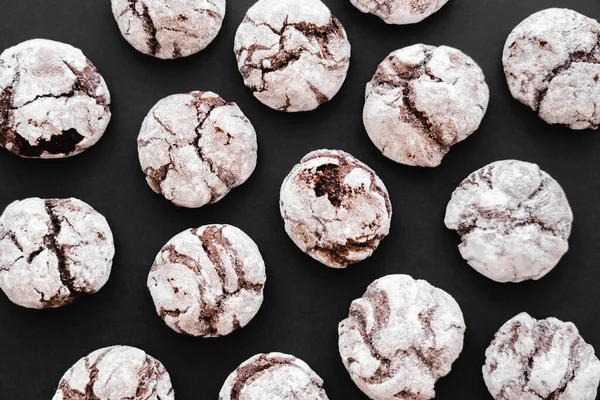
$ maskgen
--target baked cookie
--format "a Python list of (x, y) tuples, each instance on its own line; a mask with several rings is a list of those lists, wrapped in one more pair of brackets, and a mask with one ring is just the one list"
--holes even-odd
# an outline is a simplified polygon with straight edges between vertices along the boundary
[(11, 203), (0, 216), (0, 287), (12, 302), (23, 307), (39, 309), (60, 307), (71, 303), (82, 295), (95, 293), (103, 287), (109, 278), (114, 254), (114, 245), (112, 233), (106, 219), (89, 205), (77, 199), (51, 199), (29, 198)]
[(596, 111), (600, 103), (600, 24), (595, 20), (568, 9), (551, 8), (535, 13), (523, 21), (511, 32), (504, 47), (503, 60), (504, 68), (509, 88), (514, 98), (536, 111), (543, 120), (550, 124), (562, 124), (577, 130), (589, 128), (596, 129), (600, 123), (600, 112)]
[(465, 139), (477, 130), (486, 111), (489, 99), (489, 90), (482, 70), (472, 59), (457, 49), (445, 46), (439, 47), (417, 44), (393, 52), (380, 64), (372, 80), (367, 84), (363, 120), (370, 139), (385, 156), (399, 163), (414, 166), (437, 167), (453, 145)]
[(418, 23), (441, 9), (449, 0), (350, 0), (352, 4), (362, 12), (374, 14), (379, 17), (388, 24), (398, 24), (400, 25)]
[(67, 44), (43, 39), (34, 39), (19, 44), (4, 51), (0, 56), (0, 145), (18, 156), (32, 158), (63, 158), (78, 154), (92, 146), (103, 136), (111, 117), (110, 108), (110, 96), (106, 83), (95, 67), (80, 50)]
[(292, 170), (283, 182), (280, 193), (280, 211), (285, 223), (285, 230), (293, 241), (301, 250), (320, 262), (332, 268), (344, 268), (349, 264), (361, 261), (372, 255), (383, 238), (389, 233), (392, 211), (389, 195), (383, 183), (373, 170), (349, 154), (338, 150), (317, 150), (306, 155)]
[(226, 11), (226, 0), (112, 0), (112, 11), (122, 35), (135, 49), (142, 53), (163, 59), (172, 59), (192, 55), (206, 48), (214, 39), (220, 31)]
[(535, 164), (513, 160), (505, 160), (492, 163), (478, 170), (464, 180), (454, 192), (446, 210), (445, 223), (449, 229), (456, 230), (461, 237), (462, 242), (459, 246), (460, 253), (470, 266), (483, 275), (497, 282), (517, 282), (540, 279), (556, 266), (560, 259), (567, 251), (573, 216), (564, 191), (558, 183)]
[(486, 360), (483, 368), (483, 377), (490, 393), (496, 400), (537, 400), (541, 399), (572, 400), (594, 400), (600, 380), (600, 361), (595, 355), (593, 347), (585, 342), (574, 325), (569, 322), (563, 322), (555, 318), (536, 320), (526, 313), (521, 313), (504, 324), (496, 334), (494, 340), (485, 352)]
[(140, 162), (148, 183), (153, 190), (178, 206), (192, 208), (197, 208), (222, 199), (229, 191), (245, 182), (255, 169), (257, 158), (257, 138), (253, 126), (236, 104), (224, 100), (215, 93), (194, 91), (190, 93), (173, 95), (160, 100), (150, 111), (144, 120), (138, 138), (138, 150)]
[(437, 380), (450, 372), (452, 364), (462, 351), (464, 334), (466, 327), (460, 307), (450, 295), (422, 280), (415, 280), (407, 275), (389, 275), (372, 282), (362, 298), (352, 301), (348, 318), (339, 323), (339, 349), (342, 360), (355, 384), (370, 398), (376, 400), (422, 400), (435, 398), (434, 386)]
[(234, 47), (239, 69), (246, 85), (253, 91), (256, 98), (273, 109), (291, 112), (307, 111), (312, 110), (335, 96), (343, 84), (349, 67), (350, 55), (350, 44), (341, 23), (333, 16), (327, 6), (319, 0), (260, 0), (249, 9), (236, 34)]

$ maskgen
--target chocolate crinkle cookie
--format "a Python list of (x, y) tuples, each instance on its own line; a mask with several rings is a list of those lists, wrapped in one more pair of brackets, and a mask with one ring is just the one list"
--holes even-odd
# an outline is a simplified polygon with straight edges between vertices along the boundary
[(280, 193), (280, 211), (285, 223), (285, 230), (293, 241), (301, 250), (320, 262), (332, 268), (344, 268), (349, 264), (361, 261), (372, 255), (381, 241), (389, 232), (392, 213), (392, 208), (388, 193), (383, 183), (373, 170), (349, 154), (338, 150), (317, 150), (306, 155), (292, 170), (283, 182)]
[(348, 318), (339, 323), (339, 349), (342, 360), (355, 384), (370, 398), (376, 400), (427, 400), (435, 397), (434, 386), (437, 380), (450, 372), (452, 363), (457, 359), (463, 347), (465, 324), (460, 307), (450, 295), (422, 280), (416, 280), (407, 275), (389, 275), (373, 282), (362, 297), (352, 302)]
[(600, 123), (600, 113), (598, 109), (600, 102), (600, 25), (597, 21), (569, 9), (550, 8), (533, 14), (518, 25), (510, 34), (505, 45), (503, 56), (504, 71), (513, 97), (538, 112), (540, 117), (549, 124), (562, 124), (577, 130), (589, 128), (596, 129)]
[(139, 349), (127, 346), (112, 346), (95, 351), (75, 363), (64, 375), (52, 400), (174, 400), (174, 392), (169, 375), (162, 363)]
[(417, 23), (421, 21), (440, 10), (449, 0), (350, 0), (354, 6), (364, 13), (370, 13), (379, 17), (385, 22), (389, 24), (410, 24)]
[(236, 34), (234, 47), (239, 69), (245, 83), (260, 101), (273, 109), (292, 112), (313, 110), (336, 95), (345, 80), (350, 60), (350, 44), (341, 23), (333, 16), (327, 6), (319, 0), (259, 0), (247, 13)]
[(570, 235), (573, 215), (565, 194), (560, 185), (550, 176), (535, 164), (513, 160), (505, 160), (492, 163), (478, 170), (464, 180), (454, 192), (446, 210), (445, 223), (449, 229), (456, 230), (461, 237), (460, 252), (465, 260), (478, 272), (497, 282), (517, 282), (540, 279), (553, 269), (568, 249), (568, 239)]
[(95, 67), (80, 50), (64, 43), (41, 39), (34, 39), (19, 44), (4, 51), (0, 56), (0, 145), (18, 156), (32, 158), (63, 158), (78, 154), (92, 146), (103, 136), (111, 117), (110, 108), (110, 95), (104, 80)]
[(50, 199), (31, 198), (14, 202), (8, 206), (0, 217), (0, 287), (12, 302), (23, 307), (40, 309), (60, 307), (71, 303), (84, 294), (93, 294), (100, 290), (109, 279), (114, 253), (113, 237), (106, 219), (89, 205), (77, 199)]
[(504, 324), (496, 334), (494, 339), (486, 351), (486, 361), (482, 369), (484, 380), (493, 398), (497, 400), (595, 400), (600, 379), (600, 362), (596, 356), (593, 347), (584, 341), (574, 324), (553, 318), (537, 320), (526, 313), (521, 313)]
[(112, 10), (123, 37), (137, 50), (142, 53), (163, 59), (172, 59), (192, 55), (206, 48), (214, 39), (220, 31), (226, 11), (226, 0), (112, 0)]
[(422, 44), (417, 44), (393, 52), (380, 64), (373, 78), (367, 85), (363, 119), (368, 135), (383, 155), (399, 163), (414, 166), (437, 167), (453, 145), (465, 139), (477, 130), (486, 111), (489, 99), (489, 90), (482, 70), (472, 59), (457, 49), (445, 46), (435, 47)]
[(256, 399), (267, 400), (282, 400), (286, 399), (303, 400), (327, 400), (328, 398), (323, 387), (323, 381), (305, 362), (293, 356), (280, 353), (269, 353), (267, 354), (258, 354), (245, 361), (227, 378), (219, 394), (219, 400), (252, 400)]
[(235, 103), (227, 102), (213, 92), (195, 92), (173, 95), (160, 100), (150, 111), (144, 120), (138, 138), (138, 150), (140, 162), (150, 188), (178, 206), (192, 208), (196, 208), (220, 200), (232, 189), (244, 183), (254, 171), (257, 161), (257, 140), (255, 130), (250, 122)]

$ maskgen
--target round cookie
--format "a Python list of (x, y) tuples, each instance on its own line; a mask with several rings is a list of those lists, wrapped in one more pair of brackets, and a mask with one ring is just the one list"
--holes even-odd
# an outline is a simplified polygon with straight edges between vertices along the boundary
[(348, 318), (339, 323), (339, 349), (342, 360), (353, 381), (370, 398), (376, 400), (422, 400), (435, 398), (434, 386), (437, 380), (450, 372), (452, 363), (457, 359), (463, 347), (465, 324), (460, 307), (450, 295), (422, 280), (415, 280), (407, 275), (388, 275), (373, 282), (362, 297), (352, 302)]
[(192, 55), (206, 48), (214, 39), (220, 31), (226, 11), (226, 0), (112, 0), (112, 11), (122, 35), (135, 49), (142, 53), (163, 59), (172, 59)]
[(323, 387), (323, 381), (305, 362), (293, 356), (276, 352), (265, 354), (257, 354), (240, 365), (226, 380), (219, 394), (219, 400), (252, 400), (256, 399), (267, 400), (283, 400), (287, 399), (302, 400), (327, 400), (328, 398)]
[(257, 138), (253, 126), (236, 104), (224, 100), (215, 93), (194, 91), (190, 93), (171, 95), (159, 101), (150, 111), (144, 120), (138, 138), (138, 149), (139, 159), (149, 185), (156, 193), (161, 194), (177, 206), (195, 208), (219, 201), (232, 189), (244, 183), (254, 171), (257, 161)]
[(173, 331), (194, 336), (209, 337), (223, 336), (245, 326), (257, 313), (263, 301), (263, 290), (266, 279), (264, 262), (258, 248), (251, 238), (238, 228), (228, 225), (208, 225), (195, 229), (189, 229), (173, 237), (161, 250), (157, 256), (149, 274), (147, 284), (158, 314)]
[(445, 46), (439, 47), (417, 44), (393, 52), (380, 64), (373, 78), (367, 85), (363, 119), (365, 127), (370, 138), (383, 155), (399, 163), (414, 166), (437, 167), (453, 145), (465, 139), (477, 130), (486, 111), (489, 99), (489, 90), (482, 70), (472, 59), (457, 49)]
[(564, 191), (554, 179), (534, 164), (515, 160), (505, 160), (492, 163), (476, 171), (461, 183), (454, 192), (446, 210), (445, 223), (449, 229), (456, 230), (461, 237), (462, 242), (459, 246), (460, 253), (470, 266), (483, 275), (497, 282), (517, 282), (540, 279), (556, 266), (560, 259), (567, 251), (573, 216)]
[(12, 302), (23, 307), (39, 309), (60, 307), (71, 303), (82, 295), (95, 293), (103, 287), (109, 278), (114, 254), (114, 245), (112, 233), (106, 219), (89, 205), (77, 199), (51, 199), (29, 198), (11, 203), (0, 216), (0, 287)]
[(350, 0), (352, 4), (362, 12), (374, 14), (379, 17), (388, 24), (396, 24), (400, 25), (417, 23), (421, 21), (440, 10), (449, 0)]
[(283, 182), (280, 193), (280, 211), (285, 223), (285, 229), (289, 236), (300, 249), (318, 261), (332, 268), (344, 268), (349, 264), (359, 262), (371, 256), (383, 238), (389, 233), (392, 211), (389, 195), (383, 183), (373, 170), (349, 154), (338, 150), (317, 150), (306, 155), (292, 170)]
[(536, 111), (543, 120), (550, 124), (562, 124), (576, 130), (591, 128), (596, 129), (600, 123), (600, 113), (595, 110), (600, 103), (600, 42), (598, 38), (600, 31), (600, 25), (597, 21), (569, 9), (552, 8), (535, 13), (523, 21), (511, 32), (504, 47), (503, 60), (504, 68), (509, 88), (514, 98)]
[(595, 400), (600, 378), (600, 361), (595, 355), (593, 347), (585, 342), (574, 325), (569, 322), (563, 322), (555, 318), (536, 320), (526, 313), (521, 313), (504, 324), (496, 334), (494, 339), (486, 351), (486, 361), (482, 369), (484, 380), (491, 395), (498, 400), (531, 400), (546, 399), (569, 400)]
[(127, 346), (112, 346), (95, 351), (75, 363), (64, 375), (59, 383), (58, 388), (52, 400), (73, 400), (78, 399), (115, 400), (119, 399), (142, 400), (174, 400), (174, 392), (169, 375), (162, 363), (139, 349)]
[(327, 6), (319, 0), (258, 0), (248, 11), (236, 34), (234, 48), (239, 70), (244, 79), (244, 83), (253, 91), (256, 98), (273, 109), (291, 112), (309, 111), (328, 101), (336, 95), (345, 80), (349, 65), (351, 47), (345, 31), (341, 24), (331, 13)]
[(15, 154), (26, 158), (63, 158), (78, 154), (94, 145), (103, 135), (111, 118), (110, 107), (110, 95), (104, 80), (95, 67), (80, 50), (67, 44), (43, 39), (36, 39), (23, 42), (4, 51), (0, 56), (0, 145)]

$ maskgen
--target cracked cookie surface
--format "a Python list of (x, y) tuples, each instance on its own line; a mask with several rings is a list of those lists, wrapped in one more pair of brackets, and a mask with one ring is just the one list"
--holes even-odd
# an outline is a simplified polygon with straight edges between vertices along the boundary
[(256, 98), (273, 109), (290, 112), (309, 111), (330, 100), (337, 94), (346, 78), (350, 60), (350, 44), (341, 23), (333, 16), (327, 6), (319, 0), (259, 0), (247, 13), (236, 34), (234, 47), (239, 69), (246, 85), (253, 91)]
[(464, 319), (460, 308), (452, 296), (422, 280), (416, 280), (407, 275), (389, 275), (373, 282), (362, 297), (352, 302), (348, 318), (340, 322), (338, 329), (339, 337), (339, 349), (342, 360), (352, 379), (367, 396), (375, 400), (425, 400), (435, 397), (434, 386), (437, 380), (450, 372), (452, 364), (462, 351), (465, 328)]
[(536, 320), (526, 313), (521, 313), (504, 324), (496, 334), (492, 342), (485, 352), (486, 360), (482, 369), (484, 380), (491, 395), (497, 400), (595, 400), (600, 379), (600, 362), (596, 356), (593, 347), (585, 342), (574, 325), (554, 318)]
[(160, 100), (150, 111), (144, 120), (138, 138), (138, 151), (140, 163), (149, 185), (156, 193), (161, 194), (168, 200), (181, 207), (196, 208), (220, 200), (232, 189), (244, 183), (254, 171), (257, 161), (257, 140), (255, 130), (250, 122), (235, 103), (227, 102), (213, 92), (192, 92), (185, 94), (176, 94)]
[(383, 238), (389, 233), (392, 211), (390, 199), (384, 184), (372, 169), (349, 154), (338, 150), (317, 150), (308, 154), (296, 165), (285, 179), (280, 190), (280, 211), (285, 223), (285, 229), (289, 236), (300, 249), (318, 261), (332, 268), (345, 268), (347, 265), (361, 261), (372, 255)]
[(82, 295), (95, 293), (103, 287), (109, 278), (114, 254), (114, 245), (112, 233), (106, 219), (89, 205), (77, 199), (51, 199), (29, 198), (9, 204), (0, 217), (0, 287), (12, 302), (24, 307), (37, 309), (59, 307), (70, 304)]
[(29, 158), (61, 158), (77, 155), (95, 144), (103, 135), (111, 118), (110, 107), (110, 96), (106, 83), (95, 67), (80, 50), (67, 44), (43, 39), (36, 39), (23, 42), (4, 51), (0, 56), (0, 145), (18, 156)]
[(398, 25), (418, 23), (441, 9), (449, 0), (350, 0), (352, 4), (362, 12), (374, 14), (379, 17), (388, 24), (400, 24)]

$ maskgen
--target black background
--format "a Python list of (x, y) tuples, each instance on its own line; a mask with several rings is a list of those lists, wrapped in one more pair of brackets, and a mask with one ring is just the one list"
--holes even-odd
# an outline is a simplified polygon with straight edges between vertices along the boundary
[[(116, 254), (111, 278), (103, 290), (63, 309), (37, 311), (20, 308), (0, 295), (0, 399), (50, 399), (61, 376), (77, 360), (95, 349), (115, 344), (137, 345), (163, 362), (171, 374), (178, 400), (216, 399), (223, 381), (242, 361), (259, 352), (282, 351), (304, 359), (323, 379), (330, 399), (366, 399), (349, 378), (337, 351), (337, 323), (346, 316), (351, 300), (360, 297), (370, 282), (389, 273), (404, 273), (424, 279), (452, 294), (461, 306), (467, 323), (464, 351), (449, 374), (436, 385), (438, 399), (490, 399), (480, 373), (485, 350), (497, 329), (507, 320), (523, 310), (540, 319), (550, 316), (575, 322), (585, 340), (600, 351), (600, 264), (600, 245), (597, 232), (600, 225), (600, 133), (549, 126), (510, 96), (502, 71), (501, 54), (505, 39), (514, 26), (533, 12), (552, 6), (566, 6), (594, 18), (600, 17), (600, 3), (596, 0), (452, 0), (439, 12), (418, 25), (390, 27), (374, 16), (359, 13), (347, 0), (324, 0), (347, 29), (353, 49), (349, 76), (338, 96), (312, 113), (290, 114), (273, 111), (255, 100), (238, 73), (232, 49), (235, 31), (253, 0), (228, 0), (226, 20), (219, 36), (205, 51), (186, 59), (163, 61), (138, 53), (121, 37), (107, 0), (0, 0), (0, 49), (37, 37), (67, 42), (83, 50), (104, 76), (112, 95), (112, 120), (104, 137), (93, 148), (73, 158), (61, 160), (25, 160), (4, 151), (0, 152), (0, 208), (25, 197), (76, 197), (86, 201), (107, 217), (115, 236)], [(563, 185), (576, 216), (569, 251), (555, 270), (538, 282), (499, 284), (479, 275), (463, 261), (457, 249), (460, 237), (443, 226), (444, 209), (456, 185), (473, 171), (490, 162), (509, 157), (537, 163)], [(484, 70), (491, 92), (490, 107), (479, 131), (452, 149), (439, 168), (431, 169), (401, 166), (383, 157), (367, 138), (361, 119), (364, 88), (380, 61), (393, 50), (417, 43), (455, 46), (474, 58)], [(259, 165), (251, 178), (217, 204), (194, 210), (179, 209), (150, 190), (139, 167), (135, 141), (142, 121), (149, 109), (164, 96), (193, 90), (211, 90), (239, 104), (256, 128), (259, 140)], [(268, 266), (264, 305), (246, 328), (219, 339), (190, 338), (172, 332), (156, 315), (146, 284), (147, 274), (157, 252), (176, 232), (209, 223), (230, 223), (242, 229), (256, 241)], [(329, 269), (299, 251), (285, 233), (278, 208), (279, 185), (291, 168), (305, 154), (320, 147), (346, 150), (376, 170), (390, 191), (394, 212), (391, 232), (371, 258), (344, 270)]]

